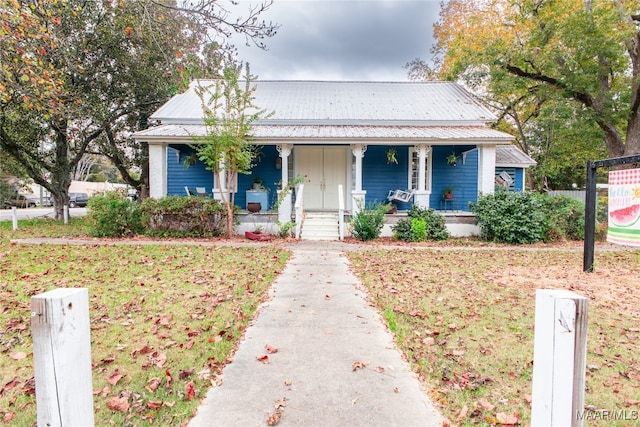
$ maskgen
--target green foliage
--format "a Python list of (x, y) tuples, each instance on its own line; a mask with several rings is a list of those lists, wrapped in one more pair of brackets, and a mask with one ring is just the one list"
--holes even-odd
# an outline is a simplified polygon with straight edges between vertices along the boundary
[(566, 196), (552, 196), (538, 195), (542, 202), (542, 206), (549, 225), (544, 237), (544, 241), (552, 241), (564, 239), (577, 240), (582, 240), (584, 237), (585, 215), (585, 206), (582, 201)]
[(362, 241), (367, 241), (375, 239), (379, 237), (385, 222), (385, 215), (389, 208), (389, 205), (377, 203), (366, 208), (360, 208), (358, 212), (353, 217), (351, 223), (353, 230), (352, 232), (353, 236)]
[(477, 223), (481, 229), (482, 237), (488, 240), (512, 244), (523, 244), (532, 243), (542, 240), (548, 227), (548, 222), (540, 198), (530, 192), (511, 192), (500, 190), (493, 194), (481, 196), (476, 204), (470, 204), (471, 211), (475, 213)]
[(206, 198), (196, 197), (169, 196), (158, 200), (152, 199), (145, 199), (142, 204), (142, 218), (148, 234), (156, 236), (174, 236), (185, 237), (194, 236), (201, 237), (220, 236), (225, 234), (227, 221), (226, 208), (220, 201)]
[(521, 193), (501, 190), (493, 194), (480, 197), (477, 204), (471, 204), (471, 209), (476, 215), (476, 221), (482, 232), (482, 236), (488, 240), (512, 244), (521, 244), (534, 243), (540, 241), (552, 241), (568, 239), (573, 240), (580, 240), (584, 238), (584, 202), (565, 196), (551, 196), (529, 192)]
[[(273, 35), (274, 25), (256, 19), (269, 5), (253, 8), (238, 22), (233, 15), (232, 8), (222, 7), (215, 1), (198, 2), (198, 7), (151, 0), (129, 1), (37, 0), (2, 1), (3, 24), (0, 30), (0, 148), (19, 163), (33, 180), (47, 189), (56, 201), (56, 214), (61, 218), (63, 205), (67, 203), (70, 180), (80, 161), (87, 152), (96, 150), (114, 163), (126, 182), (140, 189), (148, 175), (148, 145), (131, 139), (131, 134), (149, 126), (148, 117), (171, 96), (186, 87), (191, 79), (201, 78), (219, 69), (218, 63), (225, 50), (224, 36), (236, 31), (261, 44), (260, 39)], [(212, 33), (223, 38), (211, 43)], [(141, 170), (143, 175), (135, 174), (132, 170)]]
[(423, 208), (416, 205), (413, 205), (408, 213), (408, 218), (399, 220), (396, 225), (392, 226), (395, 238), (401, 240), (412, 242), (418, 242), (428, 240), (446, 240), (449, 236), (444, 217), (431, 208)]
[[(232, 64), (224, 67), (221, 75), (209, 86), (196, 88), (202, 104), (206, 134), (202, 136), (191, 136), (195, 143), (192, 147), (196, 152), (197, 156), (216, 177), (217, 182), (222, 182), (223, 173), (227, 183), (235, 182), (239, 174), (249, 174), (259, 151), (259, 147), (253, 143), (252, 124), (256, 120), (270, 116), (263, 110), (258, 110), (254, 103), (255, 81), (257, 76), (251, 76), (248, 63), (244, 67), (244, 75), (242, 75), (242, 64)], [(235, 192), (230, 188), (220, 193), (222, 201), (227, 209), (227, 237), (231, 238)]]
[(104, 195), (91, 198), (88, 205), (89, 211), (88, 218), (89, 224), (89, 234), (95, 237), (120, 237), (131, 236), (142, 233), (144, 229), (141, 219), (141, 214), (140, 205), (127, 199), (122, 192), (109, 192)]
[(426, 223), (424, 219), (420, 218), (411, 218), (411, 241), (418, 242), (425, 241), (427, 238), (427, 232)]
[(279, 233), (278, 233), (280, 237), (285, 238), (291, 236), (293, 230), (296, 225), (293, 221), (289, 221), (283, 224), (278, 222), (279, 229)]

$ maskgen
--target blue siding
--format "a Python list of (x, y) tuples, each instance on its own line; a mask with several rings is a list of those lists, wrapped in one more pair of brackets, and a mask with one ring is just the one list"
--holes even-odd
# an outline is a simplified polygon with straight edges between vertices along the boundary
[(268, 194), (269, 198), (269, 210), (273, 206), (277, 199), (277, 190), (281, 181), (281, 170), (276, 169), (276, 160), (279, 156), (275, 146), (263, 146), (256, 160), (256, 164), (249, 175), (239, 175), (238, 180), (238, 192), (234, 203), (244, 209), (246, 205), (246, 190), (251, 190), (254, 177), (260, 177), (263, 181), (263, 186), (269, 190)]
[[(363, 189), (367, 191), (366, 196), (367, 203), (387, 203), (386, 199), (389, 191), (397, 189), (406, 190), (408, 186), (408, 159), (409, 147), (394, 147), (397, 152), (396, 157), (399, 164), (387, 164), (387, 150), (392, 147), (386, 146), (373, 146), (369, 145), (363, 159)], [(411, 205), (407, 203), (397, 203), (398, 208), (402, 210), (409, 209)]]
[(204, 164), (198, 160), (195, 164), (185, 168), (183, 164), (185, 157), (193, 154), (194, 150), (187, 145), (176, 146), (168, 148), (167, 164), (167, 191), (168, 195), (177, 195), (186, 196), (185, 185), (190, 189), (195, 189), (195, 187), (204, 187), (207, 193), (212, 195), (213, 179), (213, 173), (207, 170)]
[[(435, 209), (439, 209), (445, 187), (452, 187), (454, 198), (457, 204), (457, 209), (468, 211), (468, 206), (469, 202), (477, 202), (478, 168), (478, 150), (473, 146), (432, 146), (432, 193), (430, 197), (430, 206)], [(458, 161), (456, 166), (450, 166), (445, 158), (453, 152), (457, 153)], [(462, 153), (467, 152), (463, 165)]]
[[(207, 193), (212, 194), (214, 178), (212, 172), (207, 170), (204, 164), (200, 161), (185, 169), (183, 163), (185, 157), (193, 153), (193, 149), (187, 145), (174, 145), (168, 148), (167, 195), (178, 195), (187, 196), (184, 187), (188, 186), (191, 190), (197, 187), (205, 187)], [(252, 189), (252, 182), (255, 176), (263, 179), (264, 185), (269, 191), (269, 208), (276, 202), (278, 184), (281, 180), (281, 170), (276, 169), (275, 165), (278, 154), (275, 146), (266, 146), (261, 148), (261, 153), (256, 160), (256, 164), (251, 174), (238, 174), (238, 191), (235, 197), (235, 204), (244, 210), (246, 203), (246, 190)]]
[(524, 191), (524, 169), (522, 168), (516, 168), (515, 173), (515, 183), (516, 191), (520, 191), (520, 192)]
[[(474, 146), (432, 146), (432, 192), (429, 205), (435, 209), (439, 209), (444, 188), (453, 187), (458, 209), (468, 211), (468, 202), (477, 202), (478, 156), (478, 152)], [(404, 190), (408, 188), (409, 170), (409, 147), (396, 147), (398, 164), (387, 164), (386, 153), (390, 146), (369, 146), (363, 159), (363, 189), (367, 191), (366, 200), (370, 203), (385, 202), (389, 190), (400, 189)], [(455, 167), (448, 164), (446, 158), (454, 150), (460, 159)], [(402, 210), (410, 208), (411, 204), (407, 203), (399, 203), (398, 208)], [(462, 152), (467, 152), (464, 163), (462, 161)]]

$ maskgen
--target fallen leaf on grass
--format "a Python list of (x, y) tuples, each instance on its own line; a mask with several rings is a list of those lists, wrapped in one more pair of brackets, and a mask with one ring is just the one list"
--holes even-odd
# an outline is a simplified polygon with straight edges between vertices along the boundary
[(173, 378), (169, 370), (167, 370), (165, 371), (166, 377), (166, 387), (168, 388), (170, 387), (172, 382), (173, 382)]
[(278, 350), (275, 348), (267, 344), (265, 347), (266, 351), (271, 354), (276, 353)]
[(22, 352), (17, 352), (10, 355), (10, 358), (16, 360), (21, 360), (26, 358), (27, 357), (26, 353)]
[(497, 419), (499, 423), (509, 425), (516, 425), (520, 424), (520, 420), (518, 415), (511, 415), (504, 413), (501, 412), (496, 414), (496, 419)]
[(113, 373), (112, 373), (106, 378), (107, 382), (113, 386), (114, 386), (118, 383), (120, 379), (124, 377), (124, 374), (120, 373), (118, 368), (116, 368)]
[(487, 399), (483, 397), (484, 398), (479, 399), (478, 404), (484, 409), (488, 411), (490, 411), (494, 409), (495, 407), (495, 405), (491, 404)]
[(465, 418), (466, 418), (467, 415), (469, 410), (467, 405), (463, 406), (457, 416), (458, 419), (461, 420)]
[(155, 409), (159, 408), (163, 406), (163, 402), (159, 401), (150, 401), (147, 403), (147, 407), (150, 409)]
[(185, 385), (186, 399), (188, 401), (192, 400), (195, 396), (195, 386), (193, 382), (191, 381)]
[(15, 414), (13, 413), (7, 412), (9, 413), (5, 413), (4, 416), (3, 421), (6, 423), (10, 422), (15, 416)]
[(127, 396), (120, 397), (114, 396), (107, 400), (106, 404), (107, 408), (113, 411), (117, 411), (125, 413), (128, 411), (130, 406), (128, 400)]
[(434, 344), (435, 344), (435, 339), (432, 337), (425, 337), (422, 341), (426, 346), (430, 346)]
[(149, 391), (153, 393), (154, 392), (157, 390), (161, 383), (161, 379), (159, 378), (152, 378), (148, 381), (148, 385), (145, 388)]

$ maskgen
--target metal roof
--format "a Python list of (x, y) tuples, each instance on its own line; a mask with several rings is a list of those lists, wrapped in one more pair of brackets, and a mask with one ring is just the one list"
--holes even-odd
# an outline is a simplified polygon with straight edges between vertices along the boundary
[[(299, 143), (321, 140), (325, 143), (344, 143), (348, 140), (366, 140), (369, 144), (378, 141), (385, 144), (391, 144), (395, 142), (420, 141), (440, 142), (449, 144), (456, 143), (483, 142), (496, 144), (509, 142), (513, 138), (505, 133), (491, 129), (485, 126), (359, 126), (351, 125), (347, 126), (309, 125), (254, 125), (253, 130), (253, 138), (261, 143), (276, 142), (282, 142), (286, 140), (292, 140)], [(193, 142), (193, 137), (206, 136), (207, 129), (204, 125), (190, 124), (184, 125), (171, 124), (157, 126), (137, 133), (135, 138), (146, 141), (187, 142)]]
[[(494, 115), (459, 85), (451, 82), (357, 82), (303, 81), (256, 81), (254, 105), (274, 114), (262, 123), (292, 125), (349, 125), (457, 125), (482, 125), (495, 119)], [(151, 119), (160, 121), (164, 124), (202, 123), (202, 101), (198, 94), (198, 88), (211, 87), (215, 82), (202, 80), (193, 82), (185, 93), (176, 95), (152, 115)]]
[(533, 166), (537, 164), (535, 160), (526, 154), (517, 147), (513, 145), (498, 145), (496, 148), (496, 166), (513, 166), (524, 167)]

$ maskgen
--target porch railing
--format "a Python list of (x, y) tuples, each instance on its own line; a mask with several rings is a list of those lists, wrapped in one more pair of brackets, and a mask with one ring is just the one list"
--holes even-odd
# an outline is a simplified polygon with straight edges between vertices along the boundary
[(304, 216), (303, 194), (304, 188), (304, 184), (299, 184), (297, 188), (296, 195), (296, 199), (294, 207), (295, 207), (295, 220), (296, 224), (295, 229), (295, 238), (299, 240)]
[(338, 186), (338, 194), (339, 208), (338, 212), (339, 230), (339, 240), (344, 240), (344, 212), (345, 208), (343, 187), (340, 183)]

